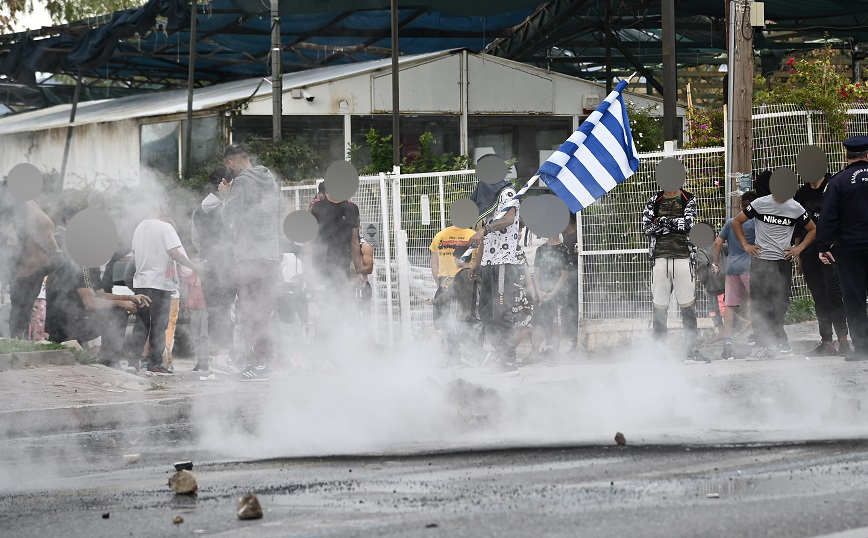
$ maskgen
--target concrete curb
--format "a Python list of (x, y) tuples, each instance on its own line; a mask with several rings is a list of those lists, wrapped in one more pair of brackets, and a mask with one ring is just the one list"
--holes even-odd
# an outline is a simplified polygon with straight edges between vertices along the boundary
[(189, 397), (171, 398), (54, 408), (7, 411), (0, 411), (0, 434), (8, 438), (61, 433), (78, 432), (177, 423), (188, 420), (192, 415), (193, 399)]
[(34, 367), (51, 366), (67, 366), (76, 364), (75, 358), (69, 351), (63, 350), (46, 350), (42, 351), (16, 352), (0, 354), (0, 372), (15, 369), (21, 369)]

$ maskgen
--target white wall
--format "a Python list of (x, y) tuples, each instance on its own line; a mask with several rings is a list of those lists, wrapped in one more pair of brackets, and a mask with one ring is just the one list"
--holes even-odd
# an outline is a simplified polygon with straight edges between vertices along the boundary
[[(138, 122), (132, 119), (119, 122), (83, 125), (75, 128), (71, 145), (64, 188), (76, 188), (86, 184), (103, 189), (139, 183), (139, 139)], [(0, 174), (5, 175), (15, 165), (24, 162), (32, 163), (44, 172), (61, 171), (67, 128), (59, 128), (0, 136)]]

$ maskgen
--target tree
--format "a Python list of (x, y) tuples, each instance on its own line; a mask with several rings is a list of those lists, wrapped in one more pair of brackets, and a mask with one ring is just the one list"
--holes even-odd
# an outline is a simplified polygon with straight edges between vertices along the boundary
[(40, 5), (44, 6), (52, 21), (57, 24), (73, 22), (96, 16), (110, 14), (116, 11), (143, 6), (146, 0), (6, 0), (0, 8), (0, 32), (10, 32), (22, 16), (33, 12), (35, 6)]

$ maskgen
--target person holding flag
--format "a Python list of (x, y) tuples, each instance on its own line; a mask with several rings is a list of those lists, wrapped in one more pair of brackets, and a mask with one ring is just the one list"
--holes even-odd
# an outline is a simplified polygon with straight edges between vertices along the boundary
[[(519, 258), (519, 200), (511, 183), (505, 179), (493, 184), (480, 179), (471, 198), (480, 210), (477, 225), (482, 224), (481, 228), (470, 238), (469, 245), (483, 247), (482, 254), (475, 257), (471, 269), (471, 277), (478, 277), (480, 289), (479, 310), (484, 332), (494, 349), (495, 357), (494, 367), (505, 375), (519, 375), (516, 359), (513, 306), (515, 302), (514, 289), (522, 271)], [(480, 159), (496, 158), (492, 156), (485, 156)]]
[[(482, 294), (498, 291), (495, 305), (499, 310), (509, 303), (508, 314), (496, 322), (501, 334), (506, 334), (506, 318), (511, 323), (511, 299), (508, 294), (503, 296), (501, 283), (508, 278), (516, 279), (516, 261), (509, 259), (510, 255), (517, 257), (519, 208), (518, 201), (541, 178), (555, 195), (562, 199), (572, 213), (576, 213), (589, 205), (635, 173), (639, 164), (622, 93), (635, 73), (618, 85), (582, 124), (548, 159), (518, 193), (514, 193), (506, 181), (496, 185), (479, 184), (473, 196), (480, 211), (481, 219), (487, 219), (486, 226), (471, 238), (471, 245), (478, 246), (484, 241), (485, 254), (479, 257), (487, 276), (480, 271)], [(513, 339), (511, 335), (506, 341), (496, 342), (495, 350), (500, 346), (503, 361), (514, 360), (514, 346), (508, 346)], [(487, 267), (493, 267), (497, 259), (507, 266), (503, 271), (494, 268), (486, 269), (485, 259), (489, 260)], [(483, 320), (487, 336), (494, 341), (490, 330), (493, 320)], [(469, 260), (474, 250), (469, 248), (461, 260)], [(504, 370), (517, 371), (517, 367), (505, 364)], [(511, 248), (506, 241), (515, 241)], [(492, 280), (497, 273), (497, 281)], [(499, 245), (497, 239), (504, 243)]]

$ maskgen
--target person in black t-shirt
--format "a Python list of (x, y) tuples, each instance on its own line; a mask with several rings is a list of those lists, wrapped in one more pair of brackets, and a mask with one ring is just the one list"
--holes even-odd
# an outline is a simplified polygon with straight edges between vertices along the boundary
[[(851, 350), (848, 341), (848, 327), (838, 275), (837, 265), (824, 265), (820, 260), (817, 245), (815, 241), (807, 247), (797, 259), (798, 268), (803, 274), (807, 285), (814, 300), (821, 339), (820, 344), (811, 352), (809, 356), (833, 356), (840, 353), (842, 356)], [(796, 192), (793, 198), (805, 208), (815, 225), (819, 220), (824, 194), (832, 174), (827, 174), (817, 181), (804, 184)], [(803, 227), (798, 227), (794, 238), (796, 246), (803, 240), (807, 233)], [(837, 350), (833, 338), (833, 326), (839, 342)]]
[(359, 229), (360, 217), (358, 207), (350, 201), (339, 202), (327, 195), (325, 198), (313, 204), (311, 211), (320, 226), (313, 244), (312, 268), (316, 272), (319, 283), (335, 290), (348, 291), (354, 274), (353, 267), (358, 271), (362, 268), (359, 240)]
[[(346, 315), (354, 309), (346, 307), (354, 300), (355, 280), (356, 272), (363, 270), (359, 240), (360, 217), (358, 207), (350, 201), (338, 201), (327, 194), (325, 198), (313, 204), (311, 211), (318, 223), (319, 228), (315, 239), (309, 244), (312, 251), (310, 267), (318, 299), (319, 319), (328, 320), (328, 323), (318, 324), (316, 331), (329, 331), (343, 326)], [(330, 338), (330, 333), (322, 334), (322, 341), (338, 346), (346, 345), (353, 339)]]
[(82, 344), (102, 336), (102, 343), (100, 351), (100, 363), (117, 367), (119, 359), (123, 356), (123, 338), (129, 315), (136, 313), (139, 307), (147, 307), (150, 303), (149, 297), (142, 295), (123, 296), (105, 293), (101, 288), (100, 272), (98, 268), (83, 268), (67, 257), (48, 277), (46, 285), (46, 323), (45, 327), (51, 341), (59, 343), (74, 340)]

